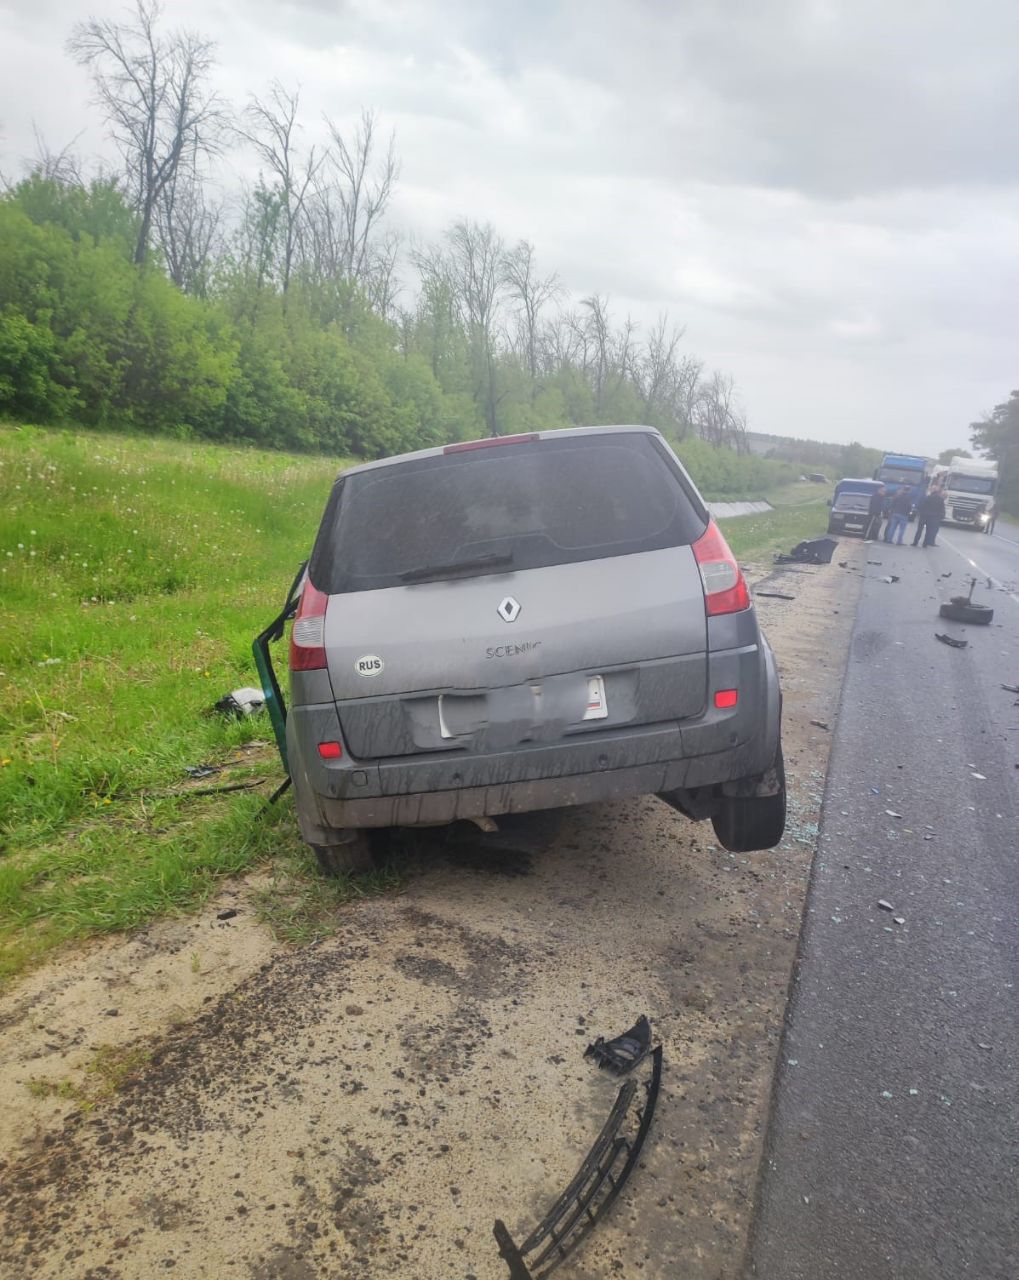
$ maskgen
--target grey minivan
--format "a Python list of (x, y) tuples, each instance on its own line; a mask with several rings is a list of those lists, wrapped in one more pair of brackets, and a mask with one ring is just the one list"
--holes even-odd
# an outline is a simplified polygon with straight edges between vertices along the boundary
[(367, 868), (372, 859), (371, 828), (442, 824), (653, 793), (693, 819), (711, 818), (718, 840), (732, 852), (773, 847), (785, 829), (785, 783), (780, 738), (781, 698), (775, 660), (760, 630), (742, 572), (687, 473), (661, 435), (649, 426), (617, 426), (561, 430), (459, 443), (358, 466), (339, 475), (328, 501), (307, 570), (291, 636), (287, 749), (300, 828), (326, 873)]

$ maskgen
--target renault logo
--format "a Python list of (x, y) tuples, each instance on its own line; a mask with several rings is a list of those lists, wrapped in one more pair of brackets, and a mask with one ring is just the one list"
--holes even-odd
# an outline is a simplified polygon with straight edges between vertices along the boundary
[(519, 603), (511, 597), (506, 597), (499, 605), (497, 610), (500, 616), (508, 623), (514, 622), (521, 612), (521, 607)]

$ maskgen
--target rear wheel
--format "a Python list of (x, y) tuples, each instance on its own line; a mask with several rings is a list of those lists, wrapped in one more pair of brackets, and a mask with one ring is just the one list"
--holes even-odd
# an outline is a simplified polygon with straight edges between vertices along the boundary
[(357, 874), (372, 870), (375, 864), (371, 845), (367, 832), (360, 830), (354, 830), (338, 834), (347, 837), (337, 843), (326, 845), (312, 845), (321, 873), (329, 877), (334, 877), (344, 874)]
[(983, 605), (970, 603), (965, 597), (954, 598), (952, 603), (942, 605), (939, 612), (941, 617), (962, 623), (974, 625), (989, 625), (993, 618), (993, 609)]
[(773, 848), (782, 840), (786, 818), (786, 785), (782, 752), (779, 746), (774, 767), (781, 786), (775, 796), (723, 797), (712, 821), (716, 837), (726, 850), (737, 853), (749, 852)]

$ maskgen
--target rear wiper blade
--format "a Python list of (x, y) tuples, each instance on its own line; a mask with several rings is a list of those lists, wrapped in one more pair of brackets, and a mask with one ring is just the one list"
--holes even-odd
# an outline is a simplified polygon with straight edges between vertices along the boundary
[(513, 553), (489, 554), (469, 559), (416, 568), (400, 574), (401, 581), (408, 582), (420, 581), (449, 573), (509, 565), (513, 562)]

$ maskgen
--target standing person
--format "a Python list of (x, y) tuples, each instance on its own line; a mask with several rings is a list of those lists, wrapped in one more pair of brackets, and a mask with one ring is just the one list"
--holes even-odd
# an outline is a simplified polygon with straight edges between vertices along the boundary
[(933, 487), (929, 492), (925, 493), (917, 504), (916, 519), (916, 529), (912, 545), (916, 547), (925, 535), (926, 531), (927, 514), (929, 507), (930, 498), (934, 492)]
[(929, 504), (926, 516), (926, 525), (924, 547), (935, 546), (937, 534), (946, 515), (946, 506), (941, 489), (934, 488), (930, 493), (927, 500)]
[(885, 485), (881, 484), (871, 496), (868, 509), (869, 520), (865, 537), (865, 541), (873, 541), (879, 536), (884, 508), (886, 493)]
[(998, 511), (997, 500), (993, 499), (988, 509), (989, 520), (986, 532), (990, 535), (994, 533)]
[(924, 547), (936, 545), (936, 535), (946, 513), (944, 500), (939, 489), (934, 488), (919, 502), (917, 510), (917, 527), (912, 546), (918, 545), (922, 534)]
[(896, 494), (892, 502), (890, 516), (885, 535), (885, 542), (894, 542), (901, 545), (907, 528), (909, 515), (912, 508), (913, 493), (911, 489), (902, 486)]

